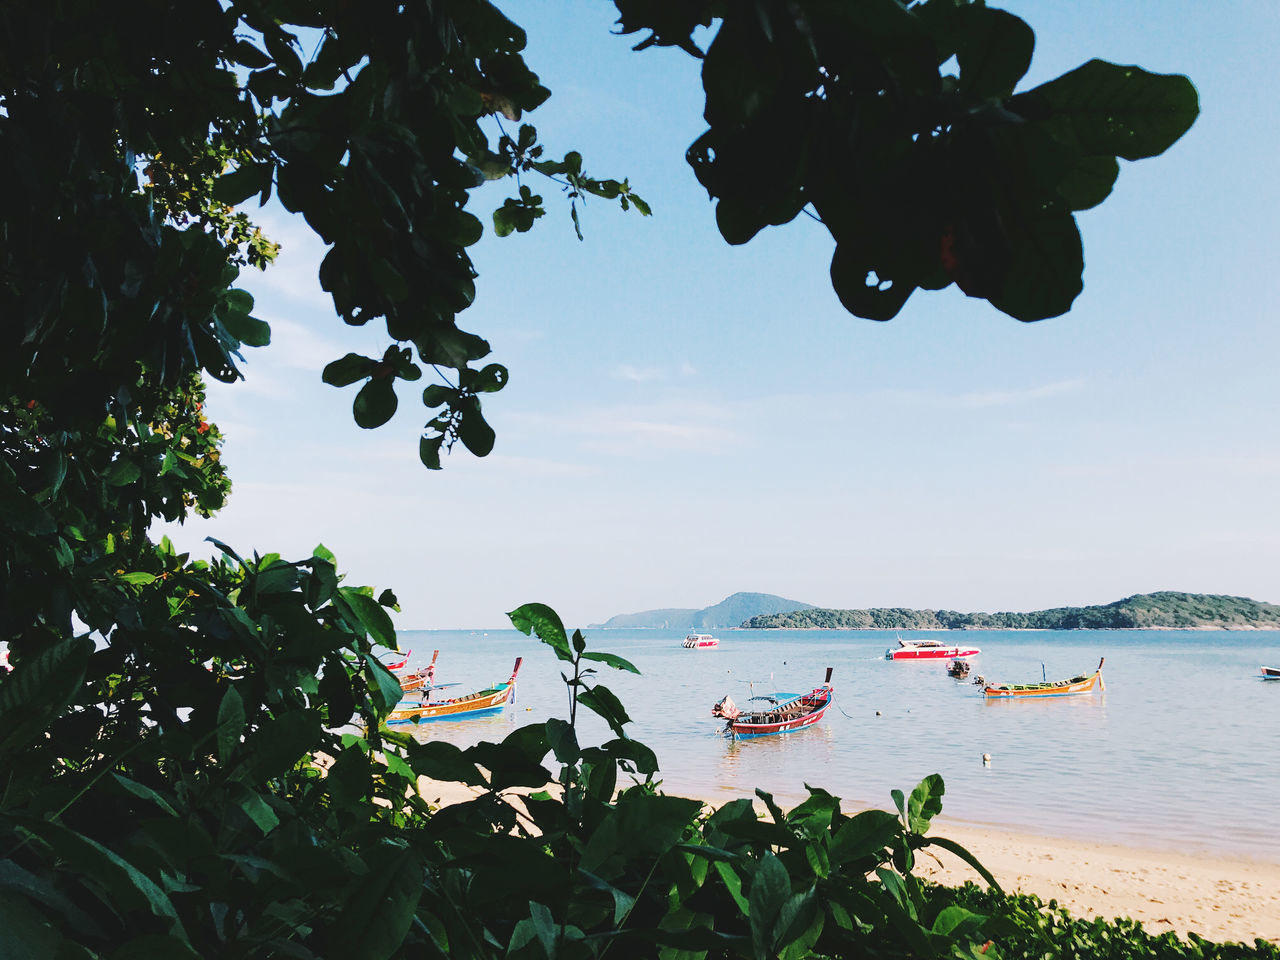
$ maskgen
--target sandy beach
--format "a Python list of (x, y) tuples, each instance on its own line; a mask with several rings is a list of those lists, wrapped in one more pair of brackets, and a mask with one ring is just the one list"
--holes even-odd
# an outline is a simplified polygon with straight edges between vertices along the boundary
[[(1132, 917), (1153, 933), (1172, 930), (1183, 936), (1192, 931), (1211, 941), (1240, 941), (1251, 943), (1256, 937), (1280, 943), (1280, 863), (1231, 857), (1184, 853), (1174, 849), (1152, 850), (1088, 841), (1031, 836), (942, 821), (936, 822), (934, 832), (962, 844), (977, 857), (1005, 889), (1034, 893), (1047, 902), (1052, 898), (1076, 916), (1087, 918)], [(972, 869), (952, 854), (939, 850), (935, 862), (925, 858), (919, 869), (920, 874), (950, 885), (978, 879)]]
[[(1149, 932), (1173, 931), (1184, 937), (1190, 931), (1208, 940), (1252, 942), (1256, 937), (1280, 943), (1280, 863), (1243, 858), (1185, 853), (1173, 849), (1153, 850), (1089, 841), (1032, 836), (943, 820), (936, 821), (934, 833), (962, 844), (977, 857), (1005, 889), (1035, 894), (1047, 902), (1053, 898), (1077, 917), (1110, 919), (1125, 916), (1140, 921)], [(922, 857), (916, 872), (939, 882), (956, 885), (971, 879), (981, 882), (972, 868), (947, 851), (937, 850), (936, 858)], [(434, 803), (447, 804), (467, 799), (479, 792), (459, 784), (423, 780), (420, 784), (423, 797)]]

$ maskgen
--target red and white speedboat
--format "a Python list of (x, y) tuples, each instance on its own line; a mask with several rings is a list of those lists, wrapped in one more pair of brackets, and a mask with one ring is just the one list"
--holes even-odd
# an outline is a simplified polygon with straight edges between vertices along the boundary
[(706, 634), (691, 633), (682, 642), (683, 648), (695, 649), (710, 648), (718, 646), (719, 640), (712, 635)]
[(890, 660), (964, 659), (981, 653), (978, 648), (948, 644), (936, 639), (903, 639), (898, 637), (898, 647), (888, 649), (885, 654), (885, 659)]

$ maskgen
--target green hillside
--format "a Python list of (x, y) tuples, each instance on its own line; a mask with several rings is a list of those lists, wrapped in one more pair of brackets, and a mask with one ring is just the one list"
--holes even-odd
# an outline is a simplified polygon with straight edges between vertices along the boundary
[(800, 610), (813, 609), (811, 605), (764, 593), (739, 592), (714, 605), (700, 609), (667, 608), (614, 616), (602, 624), (590, 625), (599, 628), (645, 628), (702, 630), (734, 627), (748, 619)]
[(964, 613), (947, 610), (916, 610), (905, 608), (837, 609), (811, 608), (748, 618), (741, 625), (746, 628), (811, 629), (1257, 629), (1280, 629), (1280, 606), (1241, 597), (1165, 591), (1132, 596), (1103, 606), (1063, 607), (1030, 612)]

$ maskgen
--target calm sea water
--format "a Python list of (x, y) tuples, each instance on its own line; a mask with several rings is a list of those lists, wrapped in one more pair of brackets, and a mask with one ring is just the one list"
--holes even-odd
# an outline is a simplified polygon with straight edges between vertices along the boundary
[[(910, 790), (922, 777), (940, 772), (946, 783), (942, 829), (950, 819), (1035, 833), (1280, 860), (1280, 834), (1272, 829), (1280, 793), (1280, 682), (1259, 680), (1260, 664), (1280, 666), (1280, 633), (1151, 631), (972, 631), (950, 634), (902, 632), (901, 636), (950, 637), (982, 648), (970, 674), (1011, 683), (1063, 678), (1092, 672), (1103, 655), (1106, 693), (1033, 702), (986, 702), (975, 684), (947, 677), (944, 662), (886, 662), (883, 651), (896, 643), (894, 631), (723, 631), (719, 648), (687, 651), (680, 646), (684, 631), (589, 631), (588, 648), (622, 654), (643, 672), (639, 677), (604, 668), (599, 679), (621, 698), (632, 718), (628, 733), (656, 750), (666, 791), (720, 802), (765, 789), (787, 804), (802, 800), (810, 783), (845, 799), (846, 811), (871, 805), (891, 809), (890, 789)], [(499, 716), (422, 724), (416, 735), (464, 745), (501, 738), (519, 725), (567, 715), (567, 694), (551, 649), (515, 631), (406, 631), (400, 641), (413, 649), (412, 663), (423, 663), (439, 648), (438, 678), (472, 690), (507, 677), (515, 656), (524, 656), (515, 704)], [(728, 692), (740, 704), (753, 693), (806, 692), (821, 682), (827, 666), (834, 666), (835, 704), (818, 725), (787, 735), (731, 741), (709, 714), (711, 704)], [(579, 740), (585, 744), (610, 738), (604, 724), (579, 716)]]

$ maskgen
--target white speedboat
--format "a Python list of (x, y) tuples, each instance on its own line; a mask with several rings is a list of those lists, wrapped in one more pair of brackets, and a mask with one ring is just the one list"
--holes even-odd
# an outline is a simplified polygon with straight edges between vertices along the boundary
[(691, 633), (682, 642), (682, 646), (691, 649), (708, 648), (718, 646), (719, 640), (713, 636), (708, 634)]
[(898, 637), (898, 647), (888, 649), (885, 654), (885, 660), (963, 659), (974, 656), (981, 652), (978, 648), (950, 644), (934, 639), (903, 639)]

